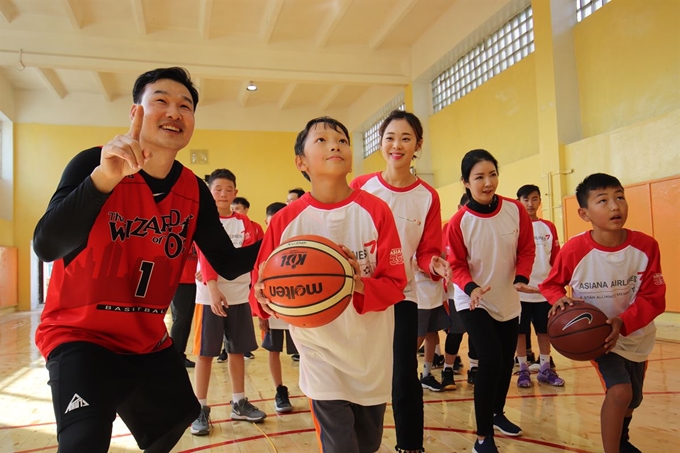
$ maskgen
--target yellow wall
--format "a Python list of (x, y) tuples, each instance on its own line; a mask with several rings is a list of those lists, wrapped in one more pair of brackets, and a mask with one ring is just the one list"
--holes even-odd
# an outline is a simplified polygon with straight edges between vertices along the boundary
[(565, 146), (564, 153), (565, 168), (575, 170), (565, 178), (568, 194), (573, 194), (578, 183), (590, 174), (597, 172), (609, 173), (619, 178), (624, 185), (676, 175), (680, 172), (680, 109), (669, 113), (600, 135), (582, 140)]
[(533, 54), (529, 56), (439, 112), (430, 117), (430, 134), (435, 187), (443, 187), (460, 180), (460, 162), (464, 154), (471, 149), (484, 148), (491, 152), (499, 162), (500, 167), (538, 153), (537, 109), (534, 61)]
[(641, 1), (637, 0), (617, 0), (606, 5), (574, 27), (575, 50), (578, 74), (583, 133), (584, 138), (599, 134), (680, 108), (680, 1), (674, 0)]
[[(104, 144), (115, 135), (127, 131), (121, 128), (74, 126), (58, 126), (35, 124), (15, 124), (15, 216), (13, 232), (4, 223), (0, 223), (0, 243), (7, 242), (19, 248), (19, 309), (28, 310), (30, 296), (29, 281), (30, 243), (36, 223), (43, 214), (59, 180), (64, 167), (77, 152), (92, 146)], [(288, 189), (300, 186), (306, 190), (310, 187), (293, 165), (294, 133), (221, 131), (205, 131), (197, 130), (188, 148), (209, 149), (209, 165), (188, 165), (201, 177), (218, 167), (227, 167), (236, 173), (239, 194), (249, 199), (254, 221), (263, 222), (265, 206), (274, 201), (285, 201)], [(184, 163), (188, 162), (189, 150), (183, 150), (178, 159)]]
[(386, 165), (385, 161), (380, 150), (378, 150), (363, 160), (363, 174), (373, 173), (384, 170)]
[(0, 220), (0, 246), (14, 246), (14, 221)]

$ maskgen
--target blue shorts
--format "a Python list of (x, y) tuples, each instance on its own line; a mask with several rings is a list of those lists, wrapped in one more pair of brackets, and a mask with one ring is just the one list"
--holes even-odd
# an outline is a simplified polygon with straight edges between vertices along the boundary
[(633, 409), (638, 408), (643, 399), (643, 383), (648, 362), (633, 362), (615, 353), (611, 352), (597, 358), (592, 362), (601, 378), (607, 390), (613, 386), (620, 384), (631, 384), (633, 396), (628, 408)]

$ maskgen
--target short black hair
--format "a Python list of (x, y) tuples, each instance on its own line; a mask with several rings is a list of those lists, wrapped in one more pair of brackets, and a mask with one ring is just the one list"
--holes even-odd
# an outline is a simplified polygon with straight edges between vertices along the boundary
[(139, 76), (135, 82), (132, 93), (134, 104), (140, 104), (146, 85), (151, 84), (163, 79), (169, 79), (184, 85), (190, 93), (193, 101), (193, 109), (195, 112), (199, 101), (199, 94), (192, 82), (190, 74), (185, 68), (177, 67), (172, 67), (168, 68), (158, 68), (147, 72)]
[[(498, 162), (492, 154), (486, 150), (482, 149), (476, 149), (467, 152), (464, 156), (461, 162), (461, 180), (464, 182), (469, 183), (469, 179), (472, 168), (478, 163), (484, 161), (492, 162), (498, 174)], [(467, 195), (472, 198), (470, 190), (466, 186), (465, 190)]]
[(406, 120), (414, 131), (417, 143), (423, 141), (423, 127), (418, 117), (413, 113), (398, 109), (392, 111), (381, 124), (379, 128), (379, 136), (381, 140), (387, 128), (392, 121), (399, 120)]
[(459, 206), (465, 206), (469, 203), (470, 199), (470, 197), (467, 193), (463, 193), (461, 197), (459, 202)]
[(538, 186), (531, 184), (526, 184), (528, 185), (524, 185), (519, 188), (516, 195), (518, 200), (529, 195), (534, 192), (537, 192), (539, 196), (539, 200), (541, 198), (541, 194), (540, 189)]
[(602, 173), (597, 173), (587, 176), (576, 188), (576, 197), (580, 208), (588, 208), (588, 200), (590, 192), (594, 190), (609, 188), (621, 188), (623, 191), (623, 187), (620, 182), (616, 177)]
[[(317, 124), (323, 124), (324, 128), (329, 127), (340, 133), (344, 134), (348, 140), (348, 144), (350, 144), (350, 135), (347, 128), (339, 121), (333, 118), (326, 116), (315, 118), (308, 122), (303, 130), (297, 135), (294, 147), (295, 156), (304, 156), (304, 148), (305, 142), (310, 130)], [(309, 176), (306, 172), (302, 171), (303, 176), (310, 182)]]
[(297, 194), (298, 198), (302, 197), (305, 193), (305, 191), (301, 188), (294, 188), (288, 191), (289, 194), (293, 193)]
[(250, 204), (248, 200), (246, 198), (242, 197), (235, 197), (233, 201), (232, 202), (232, 206), (233, 204), (237, 204), (241, 205), (247, 209), (251, 208), (250, 207)]
[(279, 202), (276, 202), (272, 203), (266, 207), (266, 216), (272, 216), (287, 206), (285, 203)]
[(234, 183), (234, 187), (236, 187), (236, 177), (233, 172), (227, 169), (217, 169), (211, 173), (208, 179), (208, 185), (211, 186), (213, 182), (217, 179), (226, 179)]

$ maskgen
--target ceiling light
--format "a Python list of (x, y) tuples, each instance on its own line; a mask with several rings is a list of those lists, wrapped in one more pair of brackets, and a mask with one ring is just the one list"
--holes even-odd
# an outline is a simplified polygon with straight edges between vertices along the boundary
[(252, 82), (249, 82), (246, 88), (247, 91), (255, 91), (257, 90), (257, 86), (251, 81)]

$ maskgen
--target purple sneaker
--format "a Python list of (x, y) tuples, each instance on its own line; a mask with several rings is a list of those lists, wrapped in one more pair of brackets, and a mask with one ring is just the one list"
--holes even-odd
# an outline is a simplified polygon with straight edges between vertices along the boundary
[(518, 373), (517, 386), (521, 388), (529, 388), (532, 386), (531, 375), (528, 364), (524, 364), (520, 365), (520, 370)]
[(541, 383), (546, 383), (550, 385), (559, 387), (564, 386), (565, 382), (562, 378), (559, 377), (557, 373), (548, 366), (545, 370), (540, 370), (537, 375), (537, 380)]

